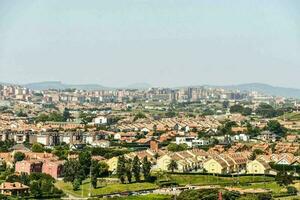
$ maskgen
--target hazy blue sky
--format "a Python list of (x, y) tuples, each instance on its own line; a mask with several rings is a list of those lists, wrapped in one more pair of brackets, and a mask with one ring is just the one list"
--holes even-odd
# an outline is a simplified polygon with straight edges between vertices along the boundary
[(156, 86), (169, 86), (211, 84), (232, 84), (254, 82), (261, 82), (276, 85), (300, 88), (300, 0), (265, 1), (261, 0), (212, 1), (192, 0), (49, 0), (0, 0), (0, 82), (13, 82), (22, 83), (42, 81), (60, 80), (67, 83), (97, 83), (108, 86), (123, 86), (138, 82), (146, 82)]

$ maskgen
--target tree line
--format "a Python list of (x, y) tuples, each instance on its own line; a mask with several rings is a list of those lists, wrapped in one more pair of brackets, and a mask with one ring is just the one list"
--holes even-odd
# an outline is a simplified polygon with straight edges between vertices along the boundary
[(132, 181), (133, 176), (135, 180), (135, 182), (140, 182), (141, 180), (141, 173), (143, 176), (145, 181), (151, 181), (151, 176), (150, 172), (152, 165), (152, 164), (148, 159), (146, 155), (141, 162), (137, 155), (133, 159), (127, 159), (122, 155), (123, 156), (119, 156), (118, 160), (116, 173), (121, 183), (123, 184), (127, 181), (129, 183), (133, 182)]

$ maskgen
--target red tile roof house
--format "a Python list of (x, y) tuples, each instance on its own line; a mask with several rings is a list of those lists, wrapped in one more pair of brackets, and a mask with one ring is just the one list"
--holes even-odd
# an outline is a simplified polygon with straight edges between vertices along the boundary
[(15, 195), (20, 196), (29, 194), (29, 187), (23, 184), (18, 182), (13, 183), (7, 182), (5, 182), (0, 185), (0, 194), (7, 195), (5, 196), (10, 196)]
[(42, 172), (42, 170), (43, 162), (35, 160), (25, 160), (17, 162), (16, 161), (15, 167), (15, 171), (17, 172), (21, 172), (19, 173), (24, 172), (30, 174), (34, 172)]
[(63, 165), (64, 161), (46, 161), (45, 163), (44, 161), (42, 168), (42, 172), (50, 175), (54, 178), (57, 179), (61, 177), (62, 177), (63, 169)]
[(62, 176), (63, 168), (63, 161), (57, 161), (43, 160), (45, 161), (37, 160), (24, 160), (16, 163), (15, 167), (15, 171), (20, 173), (23, 172), (30, 174), (35, 172), (44, 173), (51, 175), (52, 177), (56, 179)]

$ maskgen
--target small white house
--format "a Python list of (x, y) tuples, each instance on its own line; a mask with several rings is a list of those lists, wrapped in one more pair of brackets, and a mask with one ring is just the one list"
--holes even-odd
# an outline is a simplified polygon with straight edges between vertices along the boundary
[(36, 136), (37, 142), (38, 143), (45, 145), (45, 146), (49, 145), (49, 139), (48, 135), (41, 135), (43, 134), (39, 135)]
[(97, 125), (103, 124), (107, 124), (108, 120), (107, 117), (103, 116), (99, 116), (94, 119), (94, 123)]
[(248, 135), (244, 134), (241, 134), (237, 135), (231, 136), (231, 140), (236, 141), (242, 141), (246, 142), (249, 141), (250, 137)]
[(177, 145), (182, 144), (187, 144), (188, 147), (192, 147), (203, 146), (208, 145), (210, 144), (209, 140), (199, 139), (194, 138), (196, 137), (176, 137), (176, 143)]
[(110, 142), (107, 140), (97, 140), (99, 141), (95, 141), (91, 143), (92, 146), (97, 147), (106, 148), (110, 147)]

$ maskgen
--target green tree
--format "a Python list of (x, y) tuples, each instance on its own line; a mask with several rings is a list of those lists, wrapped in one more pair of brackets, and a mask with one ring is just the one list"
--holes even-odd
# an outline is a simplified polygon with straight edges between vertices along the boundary
[(15, 162), (21, 161), (24, 160), (25, 156), (26, 155), (22, 152), (17, 152), (14, 154), (14, 158)]
[(38, 143), (34, 143), (32, 146), (31, 150), (33, 151), (31, 152), (40, 152), (38, 153), (43, 152), (44, 152), (44, 148), (42, 144)]
[(73, 181), (72, 185), (73, 187), (74, 192), (75, 191), (76, 191), (80, 189), (81, 184), (81, 180), (77, 178)]
[(222, 192), (222, 196), (224, 200), (234, 200), (239, 199), (240, 195), (241, 196), (239, 192), (231, 191), (224, 191), (226, 192)]
[(260, 131), (261, 130), (257, 127), (253, 127), (250, 123), (247, 123), (246, 127), (247, 125), (247, 135), (248, 133), (251, 137), (255, 137), (259, 135)]
[(276, 117), (277, 116), (277, 112), (276, 111), (271, 105), (264, 103), (263, 103), (259, 105), (255, 112), (257, 112), (255, 113), (263, 117), (268, 118)]
[(46, 113), (41, 113), (36, 119), (37, 122), (44, 122), (49, 121), (48, 115), (44, 114)]
[(177, 199), (180, 200), (212, 200), (216, 200), (218, 199), (218, 195), (219, 191), (215, 189), (210, 189), (206, 190), (186, 190), (180, 193), (180, 194)]
[(33, 180), (30, 184), (30, 192), (32, 196), (37, 197), (41, 197), (42, 195), (41, 187), (40, 186), (39, 182), (34, 180), (34, 182)]
[(17, 112), (16, 115), (18, 117), (28, 117), (28, 115), (21, 110)]
[(109, 175), (109, 165), (108, 167), (107, 163), (103, 162), (99, 162), (98, 167), (99, 165), (99, 177), (104, 177)]
[(99, 170), (99, 165), (98, 161), (94, 160), (92, 160), (91, 169), (91, 181), (93, 188), (97, 188), (97, 179), (99, 175), (100, 169)]
[(91, 160), (91, 155), (90, 151), (84, 150), (86, 151), (82, 151), (79, 155), (79, 162), (82, 169), (84, 173), (84, 177), (87, 177), (88, 176), (90, 172)]
[(225, 110), (226, 109), (229, 107), (229, 101), (223, 101), (222, 106)]
[(169, 111), (165, 113), (165, 115), (167, 118), (171, 118), (176, 117), (176, 112), (172, 111)]
[(122, 184), (126, 183), (125, 182), (125, 164), (126, 160), (125, 160), (124, 156), (119, 156), (117, 166), (117, 171), (116, 173), (118, 177)]
[(41, 181), (41, 190), (42, 192), (47, 194), (52, 193), (53, 188), (53, 184), (51, 180), (49, 179), (45, 179)]
[(135, 178), (136, 182), (139, 182), (140, 181), (141, 165), (140, 161), (138, 157), (139, 156), (135, 156), (133, 160), (132, 167), (132, 171)]
[(144, 113), (140, 112), (138, 112), (135, 116), (133, 120), (134, 121), (138, 120), (139, 119), (146, 118), (146, 115)]
[(147, 157), (146, 155), (143, 159), (142, 165), (142, 169), (144, 177), (145, 180), (148, 181), (150, 180), (151, 162), (150, 161), (149, 162)]
[(230, 107), (230, 113), (243, 113), (244, 109), (245, 108), (241, 105), (237, 104)]
[(25, 185), (30, 185), (30, 178), (26, 173), (22, 172), (21, 173), (19, 176), (19, 182), (20, 182)]
[(279, 136), (284, 137), (286, 132), (286, 129), (276, 120), (270, 120), (267, 124), (267, 130), (268, 130), (278, 135)]
[(176, 161), (175, 160), (171, 160), (171, 161), (168, 165), (168, 170), (172, 171), (173, 174), (174, 170), (177, 170), (178, 169), (178, 165)]
[(248, 116), (252, 114), (253, 110), (251, 108), (247, 107), (246, 106), (241, 114), (245, 116)]
[(293, 176), (284, 171), (279, 172), (276, 176), (275, 179), (275, 180), (277, 183), (278, 184), (281, 186), (287, 186), (291, 184), (293, 184)]
[(294, 195), (297, 194), (298, 191), (296, 187), (292, 186), (288, 186), (287, 189), (288, 194)]
[(133, 160), (129, 159), (125, 162), (125, 167), (126, 175), (128, 182), (131, 183), (132, 181), (132, 161)]
[(257, 195), (257, 199), (260, 200), (269, 200), (273, 199), (271, 194), (267, 193), (260, 193)]
[(71, 116), (68, 108), (65, 108), (63, 113), (63, 117), (64, 121), (66, 121), (71, 118)]
[(178, 145), (174, 143), (172, 143), (167, 146), (168, 151), (176, 152), (181, 151), (187, 150), (188, 148), (187, 144), (180, 144)]
[(80, 176), (82, 175), (78, 173), (80, 171), (81, 167), (79, 161), (75, 160), (69, 160), (65, 162), (63, 168), (63, 172), (64, 182), (74, 182), (75, 178), (82, 179), (84, 178)]
[(58, 112), (53, 112), (49, 114), (48, 119), (50, 121), (59, 122), (63, 122), (64, 120), (64, 118), (62, 114)]
[(11, 147), (13, 147), (15, 143), (13, 140), (7, 140), (3, 141), (0, 141), (0, 152), (9, 152)]

